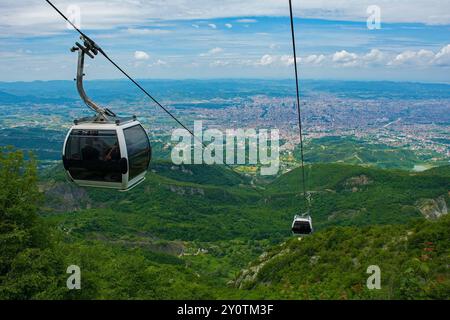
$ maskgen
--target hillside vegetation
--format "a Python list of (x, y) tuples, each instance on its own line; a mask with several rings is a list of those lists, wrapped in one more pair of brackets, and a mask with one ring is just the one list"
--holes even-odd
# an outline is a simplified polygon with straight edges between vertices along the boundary
[[(375, 167), (386, 169), (394, 169), (413, 170), (416, 165), (421, 165), (429, 163), (436, 165), (444, 165), (449, 163), (447, 158), (435, 152), (419, 152), (403, 148), (395, 147), (380, 143), (374, 143), (353, 137), (343, 136), (327, 136), (320, 138), (307, 140), (307, 144), (305, 148), (305, 159), (311, 163), (342, 163)], [(300, 149), (296, 148), (294, 154), (297, 159), (300, 159)]]
[[(407, 225), (373, 226), (361, 228), (351, 227), (328, 228), (309, 237), (291, 239), (280, 246), (274, 247), (254, 262), (238, 276), (235, 286), (245, 292), (242, 296), (250, 298), (289, 299), (448, 299), (450, 290), (450, 272), (448, 263), (450, 255), (450, 215), (435, 221), (417, 221)], [(381, 271), (381, 290), (369, 290), (366, 285), (367, 268), (372, 265), (379, 266)]]
[[(226, 168), (207, 166), (177, 166), (164, 162), (154, 163), (143, 185), (126, 193), (95, 189), (81, 189), (67, 182), (60, 165), (38, 175), (34, 160), (25, 160), (22, 152), (2, 149), (0, 153), (0, 220), (0, 299), (184, 299), (223, 298), (340, 298), (344, 299), (365, 298), (448, 298), (449, 219), (447, 215), (450, 189), (449, 167), (437, 168), (420, 173), (385, 170), (338, 164), (319, 164), (307, 168), (308, 188), (313, 194), (313, 217), (317, 233), (300, 241), (291, 237), (289, 230), (293, 215), (303, 209), (298, 190), (300, 173), (296, 169), (267, 184), (252, 185), (245, 179), (240, 179)], [(368, 263), (381, 266), (383, 287), (380, 291), (367, 291), (364, 286)], [(82, 273), (82, 291), (66, 290), (66, 267), (72, 264), (80, 266)]]

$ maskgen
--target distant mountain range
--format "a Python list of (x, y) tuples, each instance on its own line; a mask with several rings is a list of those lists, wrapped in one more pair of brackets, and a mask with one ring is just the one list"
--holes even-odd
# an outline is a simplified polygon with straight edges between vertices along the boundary
[[(256, 95), (285, 96), (293, 95), (293, 88), (294, 82), (290, 80), (275, 80), (245, 79), (239, 80), (226, 79), (222, 80), (140, 80), (141, 84), (156, 97), (162, 100), (170, 100), (174, 101), (185, 99), (210, 99), (217, 98), (218, 90), (221, 98), (228, 99), (238, 96), (245, 97)], [(301, 80), (301, 95), (308, 95), (318, 93), (328, 93), (340, 97), (364, 99), (380, 98), (393, 99), (450, 99), (450, 84), (416, 83), (380, 81), (367, 82), (361, 81)], [(67, 103), (79, 100), (74, 81), (59, 81), (7, 82), (0, 82), (0, 104), (23, 103)], [(128, 101), (144, 98), (141, 92), (137, 89), (127, 80), (94, 80), (85, 82), (86, 91), (95, 99), (103, 103), (108, 103), (117, 99)]]

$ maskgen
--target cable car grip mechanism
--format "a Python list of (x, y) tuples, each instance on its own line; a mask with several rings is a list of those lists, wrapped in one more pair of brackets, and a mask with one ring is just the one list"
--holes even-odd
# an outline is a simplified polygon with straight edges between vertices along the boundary
[(98, 105), (89, 98), (86, 93), (83, 86), (84, 68), (84, 61), (85, 55), (89, 56), (92, 60), (96, 56), (101, 49), (99, 48), (97, 44), (90, 39), (82, 36), (79, 38), (83, 41), (83, 45), (78, 42), (75, 43), (75, 46), (70, 49), (72, 53), (78, 51), (77, 76), (75, 80), (77, 84), (77, 89), (80, 96), (87, 106), (93, 110), (101, 117), (109, 116), (110, 117), (116, 117), (115, 113), (107, 108), (103, 108)]

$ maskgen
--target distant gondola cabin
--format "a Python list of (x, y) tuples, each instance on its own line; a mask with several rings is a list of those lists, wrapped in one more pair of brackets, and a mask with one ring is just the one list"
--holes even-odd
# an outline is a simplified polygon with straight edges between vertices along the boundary
[(312, 233), (313, 232), (312, 221), (311, 217), (309, 215), (307, 216), (300, 216), (296, 215), (293, 220), (291, 229), (293, 234), (296, 235), (307, 235)]

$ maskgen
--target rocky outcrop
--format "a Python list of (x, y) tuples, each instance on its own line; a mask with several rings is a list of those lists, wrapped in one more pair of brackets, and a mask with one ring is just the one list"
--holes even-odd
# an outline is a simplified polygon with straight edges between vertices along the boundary
[(157, 242), (153, 243), (147, 247), (150, 250), (155, 252), (159, 252), (172, 255), (176, 255), (177, 256), (184, 252), (185, 248), (184, 244), (182, 242), (176, 241), (170, 241), (172, 242), (167, 242), (159, 243)]
[(191, 175), (193, 175), (193, 172), (192, 171), (187, 169), (183, 166), (177, 166), (173, 165), (175, 166), (171, 166), (170, 170), (174, 171), (181, 170), (181, 172)]
[(272, 260), (289, 253), (290, 251), (289, 249), (285, 249), (270, 257), (267, 253), (263, 253), (258, 260), (259, 263), (247, 269), (242, 270), (240, 274), (233, 284), (236, 287), (240, 289), (251, 283), (255, 281), (257, 276), (259, 272), (266, 264)]
[(170, 185), (169, 188), (170, 191), (176, 193), (180, 195), (199, 195), (203, 196), (205, 195), (205, 191), (201, 188), (189, 187), (184, 187), (180, 186)]
[(341, 220), (348, 220), (352, 219), (356, 217), (367, 213), (367, 209), (365, 208), (361, 208), (363, 209), (356, 210), (350, 209), (346, 210), (342, 210), (333, 212), (329, 215), (327, 219), (328, 221)]
[(50, 211), (55, 213), (72, 211), (76, 211), (85, 209), (89, 209), (93, 206), (93, 202), (90, 198), (85, 189), (78, 187), (68, 183), (54, 182), (40, 185), (40, 191), (43, 192), (45, 200), (45, 208)]
[(442, 216), (448, 214), (448, 207), (446, 202), (446, 198), (444, 195), (434, 199), (422, 199), (417, 201), (416, 205), (419, 210), (426, 219), (432, 220), (437, 219)]
[(365, 175), (358, 175), (360, 176), (351, 177), (346, 180), (343, 184), (346, 190), (347, 189), (351, 190), (352, 192), (356, 192), (360, 190), (362, 186), (366, 186), (372, 183), (371, 179)]

